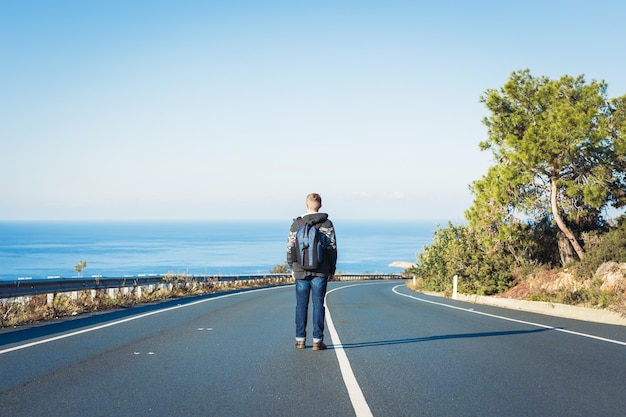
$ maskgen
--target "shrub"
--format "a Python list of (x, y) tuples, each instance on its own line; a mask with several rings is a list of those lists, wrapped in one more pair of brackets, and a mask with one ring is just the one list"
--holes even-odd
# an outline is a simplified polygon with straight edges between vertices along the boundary
[(621, 263), (626, 262), (626, 221), (621, 221), (619, 225), (606, 233), (602, 235), (590, 234), (587, 235), (585, 241), (588, 242), (585, 257), (580, 261), (575, 270), (578, 277), (591, 278), (603, 263), (611, 261)]
[(467, 226), (454, 226), (450, 222), (446, 228), (437, 227), (434, 235), (432, 244), (423, 248), (417, 259), (417, 266), (406, 271), (420, 278), (422, 289), (449, 293), (452, 289), (452, 277), (456, 274), (460, 277), (458, 290), (461, 292), (488, 295), (505, 291), (512, 285), (514, 281), (511, 269), (514, 260), (504, 250), (490, 249), (483, 245), (479, 235), (475, 230)]
[(269, 273), (274, 274), (285, 274), (290, 272), (290, 270), (289, 266), (286, 261), (285, 263), (276, 265), (271, 269), (270, 268)]

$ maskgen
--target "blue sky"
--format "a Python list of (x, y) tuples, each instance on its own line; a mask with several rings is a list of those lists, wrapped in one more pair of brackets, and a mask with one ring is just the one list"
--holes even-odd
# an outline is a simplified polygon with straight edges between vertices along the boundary
[(0, 220), (105, 220), (289, 219), (303, 211), (305, 194), (314, 191), (323, 195), (324, 209), (338, 219), (431, 219), (460, 221), (473, 200), (467, 186), (486, 173), (492, 157), (477, 146), (487, 135), (481, 120), (488, 114), (478, 98), (489, 88), (500, 88), (514, 71), (527, 68), (536, 76), (585, 75), (587, 80), (606, 80), (610, 98), (626, 94), (623, 19), (626, 9), (623, 1), (530, 1), (513, 3), (500, 1), (167, 1), (4, 1), (0, 3)]

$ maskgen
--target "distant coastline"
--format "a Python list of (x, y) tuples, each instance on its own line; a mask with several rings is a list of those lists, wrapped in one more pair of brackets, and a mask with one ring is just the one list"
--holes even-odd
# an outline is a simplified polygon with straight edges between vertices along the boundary
[[(111, 277), (134, 276), (141, 274), (154, 274), (181, 273), (203, 275), (243, 275), (268, 273), (274, 266), (284, 263), (288, 222), (275, 221), (181, 222), (127, 221), (85, 222), (1, 221), (0, 226), (0, 279), (63, 277), (77, 276), (74, 267), (81, 259), (89, 264), (83, 272), (84, 276), (98, 275)], [(402, 271), (391, 263), (414, 262), (422, 246), (430, 243), (436, 226), (434, 222), (402, 221), (377, 222), (374, 228), (372, 222), (351, 220), (336, 223), (339, 248), (338, 270), (347, 274), (376, 273), (397, 273)]]

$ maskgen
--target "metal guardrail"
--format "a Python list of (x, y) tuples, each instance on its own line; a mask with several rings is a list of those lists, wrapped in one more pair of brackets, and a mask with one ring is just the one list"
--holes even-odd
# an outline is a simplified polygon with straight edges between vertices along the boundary
[[(243, 275), (223, 276), (197, 275), (171, 276), (121, 277), (64, 278), (28, 280), (0, 281), (0, 299), (14, 298), (24, 296), (92, 290), (104, 290), (116, 288), (135, 287), (142, 287), (152, 285), (176, 283), (183, 283), (192, 281), (199, 282), (211, 282), (246, 281), (264, 279), (272, 279), (291, 278), (291, 274), (267, 274), (263, 275)], [(403, 279), (401, 275), (337, 275), (338, 280), (362, 280), (385, 279)]]

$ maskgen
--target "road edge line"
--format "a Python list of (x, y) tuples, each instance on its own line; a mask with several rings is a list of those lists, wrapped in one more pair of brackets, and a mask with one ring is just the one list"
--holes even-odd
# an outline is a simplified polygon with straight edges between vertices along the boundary
[(263, 291), (280, 287), (270, 287), (268, 288), (262, 288), (239, 292), (226, 294), (208, 298), (206, 298), (196, 301), (156, 310), (149, 312), (99, 325), (48, 338), (41, 339), (36, 341), (23, 344), (0, 350), (0, 355), (19, 350), (28, 348), (47, 343), (67, 338), (121, 324), (154, 315), (159, 314), (177, 309), (191, 306), (214, 300), (252, 292)]
[[(626, 346), (626, 342), (606, 338), (585, 333), (577, 332), (552, 326), (542, 324), (528, 321), (515, 319), (488, 313), (478, 311), (461, 307), (449, 305), (447, 304), (423, 299), (410, 295), (401, 293), (395, 290), (403, 285), (397, 285), (391, 289), (395, 294), (422, 302), (438, 305), (467, 312), (486, 316), (499, 319), (533, 326), (547, 329), (565, 333), (588, 338), (616, 344)], [(539, 312), (534, 314), (540, 314)]]

